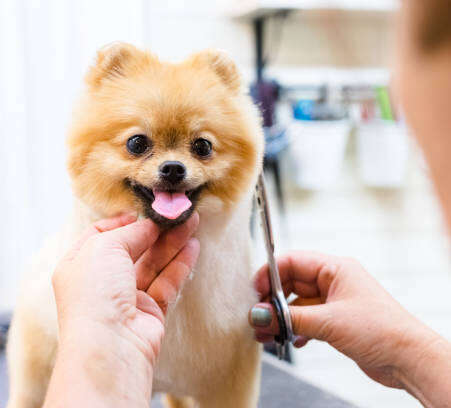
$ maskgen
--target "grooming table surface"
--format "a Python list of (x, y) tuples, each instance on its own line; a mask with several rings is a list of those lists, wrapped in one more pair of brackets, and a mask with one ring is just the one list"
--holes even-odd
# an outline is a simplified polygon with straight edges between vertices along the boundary
[[(259, 408), (297, 408), (301, 407), (316, 408), (355, 408), (355, 406), (340, 399), (324, 391), (301, 380), (292, 373), (289, 365), (285, 363), (281, 363), (271, 356), (265, 354), (263, 364), (263, 371), (261, 393)], [(0, 407), (5, 407), (7, 399), (7, 382), (6, 365), (4, 353), (0, 351)], [(152, 408), (162, 408), (158, 395), (152, 403)]]

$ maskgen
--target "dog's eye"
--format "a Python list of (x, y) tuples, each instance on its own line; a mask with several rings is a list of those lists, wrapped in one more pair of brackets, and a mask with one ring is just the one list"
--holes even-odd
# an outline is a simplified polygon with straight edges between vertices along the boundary
[(204, 158), (210, 156), (212, 150), (212, 146), (211, 142), (205, 139), (199, 138), (193, 142), (192, 147), (193, 152), (200, 157)]
[(140, 155), (146, 152), (151, 146), (151, 142), (147, 136), (143, 135), (134, 135), (127, 140), (127, 144), (126, 145), (127, 149), (131, 154), (136, 155)]

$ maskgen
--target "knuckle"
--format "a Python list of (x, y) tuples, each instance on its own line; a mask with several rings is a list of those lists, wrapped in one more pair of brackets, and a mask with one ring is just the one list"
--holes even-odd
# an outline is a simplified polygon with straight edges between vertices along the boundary
[(344, 264), (345, 264), (350, 268), (361, 268), (361, 265), (359, 261), (354, 258), (350, 257), (345, 257), (344, 259), (343, 257)]
[(346, 276), (353, 276), (357, 273), (358, 273), (364, 269), (362, 265), (359, 261), (354, 258), (350, 257), (344, 257), (346, 258), (342, 258), (339, 269), (341, 274), (345, 275)]
[(64, 280), (64, 277), (66, 268), (65, 263), (62, 261), (57, 264), (51, 277), (51, 280), (53, 288), (57, 288), (62, 280)]
[(51, 280), (53, 289), (54, 287), (54, 289), (58, 286), (59, 276), (59, 272), (56, 268), (53, 274)]
[(302, 309), (299, 307), (292, 307), (294, 308), (290, 308), (291, 319), (294, 333), (298, 335), (299, 335), (303, 334), (306, 328), (306, 324), (305, 317), (302, 312)]
[(319, 274), (326, 280), (331, 280), (335, 277), (337, 273), (337, 269), (335, 265), (335, 264), (325, 261), (320, 265), (319, 270)]
[(301, 334), (301, 326), (299, 321), (300, 319), (299, 313), (297, 313), (297, 309), (293, 308), (291, 308), (290, 311), (292, 326), (293, 332), (296, 334)]
[(332, 339), (333, 331), (333, 319), (331, 318), (325, 318), (319, 325), (317, 331), (317, 339), (323, 341), (329, 341)]
[(336, 278), (340, 269), (337, 267), (335, 263), (331, 263), (327, 261), (325, 261), (320, 265), (319, 270), (318, 277), (318, 281), (319, 281), (327, 286), (325, 287), (329, 287)]

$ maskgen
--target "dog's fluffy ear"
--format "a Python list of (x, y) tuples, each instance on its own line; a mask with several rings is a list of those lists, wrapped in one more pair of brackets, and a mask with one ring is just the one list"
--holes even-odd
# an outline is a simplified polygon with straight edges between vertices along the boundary
[(96, 88), (100, 86), (105, 79), (120, 77), (125, 75), (128, 68), (132, 68), (138, 62), (146, 57), (146, 53), (127, 43), (121, 42), (113, 42), (101, 48), (97, 53), (97, 57), (94, 65), (89, 70), (85, 78), (86, 83), (92, 88)]
[(241, 89), (241, 78), (237, 66), (227, 52), (220, 50), (209, 49), (193, 55), (189, 60), (194, 66), (207, 66), (214, 71), (228, 88), (235, 92), (239, 92)]

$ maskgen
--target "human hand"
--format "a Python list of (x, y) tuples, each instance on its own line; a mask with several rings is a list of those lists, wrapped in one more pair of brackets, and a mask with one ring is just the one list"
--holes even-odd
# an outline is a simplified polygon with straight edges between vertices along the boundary
[[(91, 227), (69, 253), (59, 262), (53, 277), (53, 284), (58, 315), (59, 335), (58, 353), (46, 401), (45, 407), (68, 406), (79, 406), (82, 400), (89, 399), (94, 406), (147, 406), (150, 399), (154, 363), (158, 355), (164, 331), (164, 316), (170, 304), (175, 301), (178, 293), (196, 261), (199, 251), (199, 242), (191, 236), (197, 227), (200, 218), (196, 212), (186, 223), (161, 234), (157, 226), (149, 220), (135, 222), (137, 218), (127, 215), (98, 222)], [(70, 387), (72, 393), (62, 392)]]
[[(293, 328), (296, 337), (295, 346), (302, 348), (310, 338), (325, 341), (355, 361), (364, 372), (373, 379), (387, 386), (405, 388), (402, 378), (415, 371), (425, 350), (440, 337), (417, 320), (399, 305), (355, 260), (306, 252), (295, 252), (278, 260), (279, 271), (285, 295), (295, 294), (299, 296), (290, 306)], [(257, 340), (261, 342), (271, 342), (279, 331), (277, 319), (270, 301), (270, 284), (268, 276), (268, 266), (263, 266), (256, 275), (255, 285), (262, 302), (251, 309), (249, 317), (250, 323), (254, 326)]]
[(74, 327), (93, 324), (113, 330), (135, 344), (146, 356), (149, 361), (153, 362), (157, 354), (164, 331), (164, 316), (170, 303), (174, 301), (184, 281), (188, 276), (198, 256), (199, 244), (197, 240), (191, 237), (198, 224), (198, 215), (194, 214), (186, 223), (170, 231), (161, 234), (157, 226), (149, 220), (135, 222), (136, 218), (128, 215), (99, 221), (89, 228), (75, 246), (59, 263), (53, 277), (53, 283), (58, 313), (58, 319), (61, 336), (67, 331), (72, 332)]

